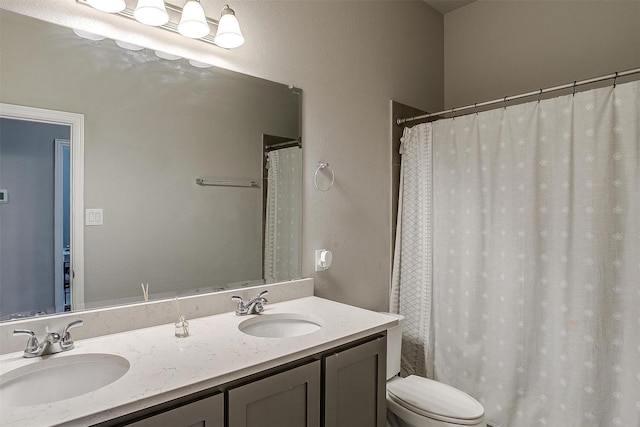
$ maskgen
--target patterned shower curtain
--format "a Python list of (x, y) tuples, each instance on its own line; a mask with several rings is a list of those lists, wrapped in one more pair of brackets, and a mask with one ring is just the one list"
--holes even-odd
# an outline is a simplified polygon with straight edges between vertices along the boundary
[(418, 375), (432, 377), (432, 347), (429, 343), (431, 335), (432, 281), (432, 161), (432, 125), (421, 125), (413, 128), (405, 128), (401, 142), (400, 151), (402, 157), (400, 190), (390, 306), (392, 311), (403, 314), (402, 369), (403, 376)]
[(301, 149), (297, 147), (291, 147), (267, 152), (267, 163), (268, 173), (266, 211), (264, 271), (264, 276), (267, 283), (293, 279), (299, 277), (301, 266), (301, 250), (300, 246), (301, 232), (301, 188), (302, 183), (301, 158)]
[[(433, 170), (417, 168), (411, 173), (426, 175), (420, 181), (403, 175), (392, 297), (395, 310), (406, 315), (410, 322), (403, 351), (404, 372), (430, 373), (436, 379), (470, 393), (484, 405), (488, 424), (498, 427), (640, 427), (640, 82), (609, 87), (416, 126), (405, 134), (403, 161), (411, 164), (409, 144), (424, 146)], [(421, 202), (411, 201), (411, 213), (407, 215), (408, 198), (420, 193), (407, 184), (431, 182), (433, 197)], [(426, 269), (422, 274), (404, 270), (413, 266)], [(432, 213), (417, 213), (416, 204)], [(433, 247), (423, 244), (426, 232)], [(432, 273), (431, 283), (423, 283)]]

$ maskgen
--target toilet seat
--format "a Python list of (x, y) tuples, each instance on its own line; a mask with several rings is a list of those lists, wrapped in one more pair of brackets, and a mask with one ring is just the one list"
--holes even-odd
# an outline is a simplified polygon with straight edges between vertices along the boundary
[(459, 425), (476, 425), (484, 418), (484, 407), (471, 396), (451, 386), (425, 378), (412, 375), (405, 378), (389, 382), (387, 387), (388, 395), (392, 400), (401, 406), (415, 413), (432, 419)]

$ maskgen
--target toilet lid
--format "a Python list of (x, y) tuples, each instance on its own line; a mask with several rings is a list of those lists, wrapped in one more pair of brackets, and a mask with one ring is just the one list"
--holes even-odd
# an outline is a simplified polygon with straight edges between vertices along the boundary
[(390, 396), (399, 404), (412, 411), (424, 416), (445, 421), (454, 421), (459, 424), (473, 424), (484, 416), (484, 407), (471, 396), (451, 386), (418, 376), (412, 375), (399, 381), (389, 383), (387, 388)]

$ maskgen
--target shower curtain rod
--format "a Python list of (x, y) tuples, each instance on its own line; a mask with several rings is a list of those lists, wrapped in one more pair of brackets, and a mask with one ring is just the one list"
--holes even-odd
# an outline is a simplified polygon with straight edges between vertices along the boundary
[(265, 152), (279, 149), (284, 148), (294, 147), (296, 146), (300, 148), (302, 148), (302, 143), (301, 138), (293, 140), (290, 141), (266, 145), (264, 147)]
[(465, 106), (417, 116), (408, 118), (399, 118), (395, 121), (398, 126), (411, 121), (420, 120), (445, 114), (452, 114), (459, 111), (473, 109), (477, 111), (477, 108), (499, 103), (505, 103), (509, 101), (533, 96), (556, 91), (566, 89), (573, 88), (575, 93), (575, 87), (593, 83), (613, 79), (614, 88), (617, 78), (640, 73), (640, 68), (636, 68), (625, 71), (617, 72), (612, 74), (580, 81), (575, 81), (572, 83), (548, 88), (512, 96), (506, 96), (503, 98)]

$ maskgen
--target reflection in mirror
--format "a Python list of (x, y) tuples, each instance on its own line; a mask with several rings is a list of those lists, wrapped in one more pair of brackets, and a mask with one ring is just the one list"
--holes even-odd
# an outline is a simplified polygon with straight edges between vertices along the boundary
[[(136, 51), (121, 49), (111, 39), (93, 40), (78, 37), (72, 30), (2, 10), (0, 14), (0, 103), (81, 114), (84, 118), (84, 174), (79, 184), (73, 184), (74, 152), (70, 152), (70, 166), (62, 177), (72, 189), (67, 199), (59, 198), (67, 219), (54, 219), (55, 188), (65, 189), (55, 181), (55, 141), (73, 140), (68, 127), (6, 117), (0, 120), (0, 189), (8, 191), (6, 203), (0, 203), (0, 320), (32, 315), (142, 301), (141, 283), (149, 283), (149, 297), (155, 299), (300, 278), (301, 190), (301, 165), (300, 122), (301, 90), (265, 80), (216, 68), (196, 68), (186, 59), (146, 49)], [(84, 207), (77, 212), (68, 208), (75, 189), (84, 185)], [(257, 182), (257, 186), (198, 185), (195, 180)], [(17, 130), (26, 126), (31, 133), (54, 126), (36, 139)], [(84, 235), (84, 251), (74, 251), (74, 236)], [(61, 237), (54, 239), (54, 224), (60, 224)], [(47, 154), (36, 154), (28, 144)], [(74, 272), (84, 271), (83, 277), (74, 277)], [(89, 226), (89, 219), (102, 224)]]

